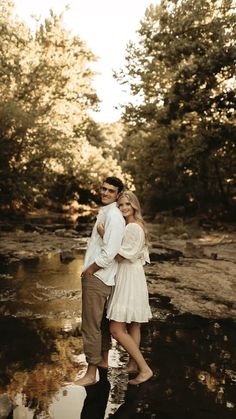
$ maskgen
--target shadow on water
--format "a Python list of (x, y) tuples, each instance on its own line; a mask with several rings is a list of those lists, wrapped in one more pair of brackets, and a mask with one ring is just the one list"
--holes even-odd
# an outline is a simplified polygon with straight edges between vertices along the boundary
[(152, 418), (159, 417), (163, 419), (187, 419), (191, 418), (202, 419), (223, 419), (235, 417), (236, 411), (235, 403), (236, 399), (236, 365), (235, 350), (236, 344), (235, 325), (231, 320), (213, 321), (189, 314), (170, 316), (164, 322), (156, 320), (151, 322), (148, 328), (143, 331), (144, 350), (146, 356), (153, 368), (156, 376), (152, 383), (147, 382), (142, 394), (137, 394), (138, 398), (143, 400), (139, 408), (139, 413), (135, 417)]
[(150, 301), (154, 315), (152, 321), (142, 329), (142, 350), (154, 373), (153, 379), (139, 386), (128, 385), (128, 377), (124, 368), (127, 358), (126, 352), (114, 342), (110, 355), (110, 363), (111, 367), (108, 371), (100, 370), (100, 380), (96, 385), (85, 388), (72, 384), (83, 365), (82, 346), (80, 331), (81, 300), (80, 277), (83, 255), (77, 254), (75, 260), (67, 264), (61, 263), (59, 255), (49, 256), (36, 261), (2, 269), (0, 299), (1, 303), (0, 332), (1, 339), (0, 360), (0, 418), (27, 419), (41, 418), (64, 419), (98, 419), (109, 418), (132, 419), (136, 418), (159, 419), (232, 419), (236, 417), (236, 324), (230, 319), (218, 320), (206, 319), (190, 314), (180, 315), (171, 304), (169, 298), (158, 295), (152, 295)]

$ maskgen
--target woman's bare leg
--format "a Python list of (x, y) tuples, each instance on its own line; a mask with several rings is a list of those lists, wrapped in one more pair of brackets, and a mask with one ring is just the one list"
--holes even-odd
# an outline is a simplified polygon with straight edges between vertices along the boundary
[[(140, 324), (136, 322), (131, 322), (133, 323), (127, 324), (127, 329), (129, 334), (133, 339), (139, 349), (141, 339), (140, 326)], [(131, 356), (127, 365), (127, 371), (131, 373), (132, 372), (137, 372), (138, 368), (136, 363), (133, 359)]]
[(133, 359), (136, 363), (138, 367), (139, 371), (138, 376), (134, 379), (129, 381), (130, 384), (139, 384), (148, 380), (153, 375), (152, 371), (147, 364), (136, 343), (127, 331), (126, 324), (122, 322), (110, 321), (110, 330), (113, 337), (120, 343)]

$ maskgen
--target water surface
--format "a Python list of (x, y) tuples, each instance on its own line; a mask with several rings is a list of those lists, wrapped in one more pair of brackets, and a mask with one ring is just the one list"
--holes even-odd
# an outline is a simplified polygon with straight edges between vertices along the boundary
[(81, 306), (81, 293), (80, 278), (83, 256), (83, 252), (75, 254), (75, 260), (69, 263), (62, 263), (58, 255), (49, 255), (37, 261), (32, 261), (10, 266), (2, 266), (1, 276), (0, 309), (0, 331), (1, 341), (0, 364), (0, 409), (3, 418), (25, 419), (36, 418), (69, 419), (135, 418), (162, 419), (227, 419), (236, 417), (236, 324), (230, 319), (217, 320), (204, 318), (187, 313), (181, 316), (172, 305), (169, 299), (156, 294), (149, 297), (153, 313), (153, 320), (142, 328), (142, 351), (153, 369), (155, 378), (140, 386), (129, 386), (125, 366), (127, 359), (126, 352), (114, 342), (110, 357), (111, 368), (107, 371), (100, 371), (100, 380), (97, 384), (86, 389), (73, 385), (74, 381), (85, 365), (80, 332)]

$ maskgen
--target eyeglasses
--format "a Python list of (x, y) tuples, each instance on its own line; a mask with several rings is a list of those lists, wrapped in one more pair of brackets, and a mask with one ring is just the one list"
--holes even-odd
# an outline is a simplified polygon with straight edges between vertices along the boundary
[(104, 192), (108, 192), (110, 194), (116, 193), (117, 191), (117, 190), (104, 187), (101, 187), (101, 192), (106, 193)]

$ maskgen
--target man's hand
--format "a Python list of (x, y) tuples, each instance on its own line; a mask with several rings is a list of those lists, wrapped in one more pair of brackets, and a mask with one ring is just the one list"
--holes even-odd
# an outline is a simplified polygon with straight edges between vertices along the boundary
[(82, 272), (81, 277), (83, 278), (87, 276), (85, 275), (92, 275), (97, 271), (102, 268), (100, 267), (94, 262), (94, 263), (89, 266), (86, 270)]
[(122, 256), (118, 254), (117, 254), (115, 258), (115, 259), (118, 263), (122, 262), (125, 258)]

